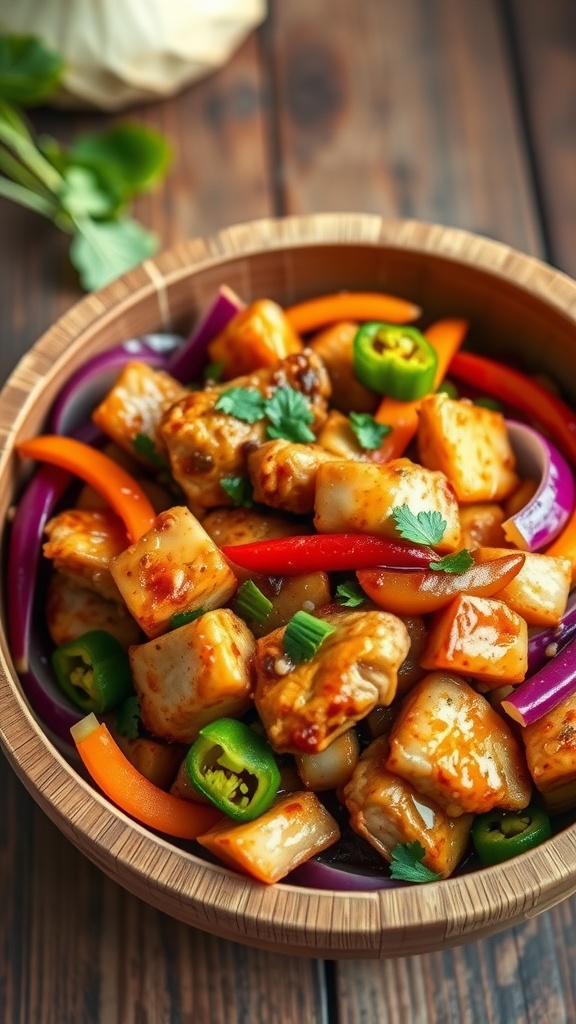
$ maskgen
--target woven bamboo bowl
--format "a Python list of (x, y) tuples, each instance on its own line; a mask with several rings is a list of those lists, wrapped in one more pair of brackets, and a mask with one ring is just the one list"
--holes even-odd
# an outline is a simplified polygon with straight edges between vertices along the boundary
[[(344, 289), (382, 289), (414, 299), (431, 315), (468, 316), (473, 324), (471, 340), (490, 352), (517, 351), (529, 365), (545, 369), (565, 384), (576, 380), (576, 283), (548, 267), (501, 244), (459, 230), (409, 221), (386, 221), (376, 216), (345, 214), (266, 220), (232, 228), (208, 239), (192, 241), (147, 262), (98, 293), (83, 299), (44, 335), (19, 364), (0, 396), (0, 515), (3, 523), (21, 481), (14, 443), (41, 431), (46, 412), (66, 377), (88, 357), (128, 337), (156, 329), (188, 325), (224, 281), (246, 299), (267, 296), (287, 304), (315, 294)], [(0, 738), (7, 757), (32, 796), (67, 837), (103, 871), (140, 898), (176, 918), (217, 935), (274, 951), (330, 958), (380, 958), (428, 952), (494, 933), (546, 910), (576, 890), (576, 824), (538, 848), (505, 864), (433, 884), (362, 893), (318, 891), (283, 884), (267, 887), (213, 865), (140, 827), (94, 790), (56, 748), (32, 714), (21, 691), (2, 624), (0, 635)]]

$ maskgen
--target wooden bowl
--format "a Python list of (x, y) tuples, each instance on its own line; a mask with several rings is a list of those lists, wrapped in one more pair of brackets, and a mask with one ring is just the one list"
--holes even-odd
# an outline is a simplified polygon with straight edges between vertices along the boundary
[[(471, 341), (494, 353), (518, 353), (526, 367), (545, 369), (576, 393), (576, 284), (562, 274), (505, 246), (459, 230), (409, 221), (385, 221), (376, 216), (344, 214), (270, 220), (234, 227), (206, 240), (194, 240), (143, 264), (99, 293), (83, 299), (40, 339), (12, 374), (0, 398), (0, 513), (3, 522), (20, 484), (20, 468), (13, 449), (17, 441), (41, 431), (45, 415), (65, 378), (88, 357), (132, 335), (189, 324), (224, 281), (246, 299), (267, 296), (287, 304), (311, 295), (342, 289), (382, 289), (416, 300), (429, 315), (466, 315), (473, 324)], [(428, 952), (491, 934), (541, 912), (576, 891), (576, 824), (538, 848), (504, 864), (437, 883), (361, 893), (308, 890), (280, 883), (269, 888), (196, 857), (137, 825), (93, 789), (55, 747), (26, 705), (3, 628), (0, 637), (0, 737), (8, 759), (31, 794), (64, 834), (103, 871), (142, 899), (174, 917), (219, 936), (286, 953), (334, 958), (376, 958)]]

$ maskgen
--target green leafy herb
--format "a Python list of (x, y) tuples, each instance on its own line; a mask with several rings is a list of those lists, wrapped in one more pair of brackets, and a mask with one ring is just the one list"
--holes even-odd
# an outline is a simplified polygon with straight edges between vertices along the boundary
[(474, 563), (471, 553), (466, 549), (462, 549), (461, 551), (452, 553), (445, 556), (437, 561), (429, 562), (429, 568), (434, 571), (443, 572), (453, 574), (461, 574), (470, 568)]
[(310, 660), (317, 652), (326, 638), (336, 630), (334, 626), (304, 611), (297, 611), (289, 622), (284, 632), (283, 643), (284, 650), (288, 658), (296, 664)]
[(116, 729), (119, 734), (129, 739), (136, 739), (140, 735), (141, 713), (138, 695), (134, 694), (125, 699), (118, 707), (116, 713)]
[(59, 84), (65, 68), (65, 62), (35, 37), (26, 35), (0, 35), (0, 97), (6, 101), (24, 106), (31, 106), (40, 103), (52, 95)]
[(338, 585), (336, 591), (336, 599), (342, 606), (351, 608), (358, 607), (366, 602), (366, 595), (357, 581), (351, 580)]
[(220, 480), (220, 485), (236, 507), (244, 506), (249, 508), (253, 506), (253, 493), (251, 484), (248, 478), (241, 476), (228, 475)]
[(399, 536), (418, 544), (433, 545), (440, 543), (445, 532), (447, 524), (438, 511), (422, 511), (415, 515), (410, 509), (408, 505), (404, 504), (393, 509), (392, 513)]
[(241, 421), (253, 424), (265, 417), (265, 400), (259, 391), (253, 388), (232, 387), (222, 393), (215, 404), (214, 409), (233, 416)]
[(199, 618), (205, 613), (205, 609), (201, 608), (196, 610), (185, 611), (174, 613), (170, 618), (169, 626), (171, 630), (179, 628), (192, 622)]
[(417, 840), (409, 844), (397, 844), (391, 852), (390, 874), (392, 879), (420, 883), (432, 882), (438, 880), (442, 877), (440, 873), (433, 872), (422, 863), (425, 853), (424, 847)]
[(257, 625), (262, 626), (271, 613), (273, 606), (272, 602), (267, 598), (252, 580), (246, 580), (240, 587), (237, 594), (235, 605), (235, 609), (238, 615), (257, 624)]
[(279, 387), (265, 404), (265, 413), (271, 423), (267, 428), (267, 436), (272, 439), (281, 438), (298, 443), (305, 443), (314, 442), (316, 438), (309, 425), (314, 421), (314, 415), (310, 407), (310, 403), (302, 393), (290, 387)]
[(107, 131), (79, 136), (67, 150), (51, 137), (37, 138), (14, 103), (31, 104), (47, 99), (58, 85), (64, 66), (60, 58), (30, 36), (0, 36), (0, 195), (48, 218), (60, 229), (72, 235), (70, 257), (86, 289), (99, 288), (154, 253), (158, 245), (156, 237), (128, 215), (128, 203), (136, 194), (157, 184), (168, 168), (171, 152), (168, 142), (154, 129), (131, 122), (116, 125)]
[(349, 416), (350, 425), (355, 436), (360, 446), (366, 450), (375, 450), (381, 447), (383, 439), (391, 432), (392, 427), (386, 424), (378, 423), (370, 413), (361, 413), (351, 412)]
[(139, 456), (146, 459), (153, 465), (160, 468), (166, 468), (166, 461), (157, 450), (153, 440), (149, 435), (142, 433), (138, 433), (132, 438), (132, 443), (135, 453)]

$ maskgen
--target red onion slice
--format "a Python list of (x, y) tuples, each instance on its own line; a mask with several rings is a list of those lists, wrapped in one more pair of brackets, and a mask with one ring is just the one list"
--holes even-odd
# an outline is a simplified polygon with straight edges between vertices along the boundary
[(512, 718), (523, 726), (531, 725), (550, 712), (562, 701), (576, 692), (576, 639), (572, 639), (563, 649), (536, 674), (515, 688), (513, 692), (501, 702), (501, 706)]
[(53, 406), (48, 422), (48, 433), (68, 434), (88, 418), (94, 408), (98, 404), (113, 385), (123, 367), (131, 360), (137, 360), (159, 369), (166, 369), (169, 356), (184, 342), (181, 336), (173, 334), (153, 334), (131, 339), (122, 344), (97, 355), (85, 363), (70, 377), (61, 390)]
[(528, 678), (536, 673), (563, 649), (566, 645), (576, 634), (576, 591), (573, 591), (569, 597), (564, 615), (559, 626), (529, 631), (528, 650)]
[(177, 350), (169, 361), (168, 370), (172, 376), (184, 383), (192, 382), (199, 377), (206, 361), (206, 353), (208, 344), (230, 321), (245, 305), (232, 289), (223, 284), (219, 289), (215, 298), (198, 321), (185, 343)]
[(518, 512), (504, 522), (503, 527), (507, 539), (522, 550), (537, 551), (548, 545), (563, 529), (573, 509), (575, 496), (574, 476), (568, 462), (555, 446), (532, 427), (516, 421), (507, 421), (507, 427), (520, 474), (540, 479), (540, 484), (532, 499)]
[(359, 892), (374, 891), (401, 886), (403, 883), (381, 875), (359, 873), (324, 863), (315, 859), (311, 859), (298, 867), (283, 880), (290, 884), (310, 888), (350, 892), (355, 891)]

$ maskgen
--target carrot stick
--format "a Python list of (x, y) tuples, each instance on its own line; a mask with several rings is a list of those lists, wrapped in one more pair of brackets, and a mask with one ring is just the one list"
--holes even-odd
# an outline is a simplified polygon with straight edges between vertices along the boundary
[(79, 754), (92, 779), (107, 797), (121, 809), (142, 823), (163, 833), (179, 838), (192, 840), (215, 825), (223, 817), (214, 807), (195, 803), (170, 794), (156, 786), (138, 772), (121, 751), (104, 723), (99, 723), (95, 715), (91, 714), (72, 727), (71, 732)]
[(156, 518), (156, 513), (148, 498), (134, 478), (115, 462), (97, 449), (77, 440), (59, 435), (44, 435), (19, 443), (16, 448), (21, 456), (56, 465), (74, 474), (92, 486), (105, 500), (124, 522), (130, 541), (134, 542), (150, 528)]
[(403, 323), (417, 319), (421, 313), (421, 308), (407, 300), (384, 293), (354, 292), (341, 292), (310, 299), (286, 309), (285, 314), (294, 330), (301, 335), (341, 320), (376, 321)]
[[(385, 462), (401, 456), (415, 435), (418, 427), (418, 413), (422, 399), (409, 402), (401, 402), (390, 397), (384, 397), (374, 417), (379, 422), (391, 426), (392, 430), (384, 439), (382, 446), (374, 455), (374, 461)], [(465, 319), (442, 319), (432, 324), (424, 333), (427, 339), (436, 351), (438, 362), (434, 387), (437, 388), (442, 382), (452, 360), (465, 338), (469, 325)]]

